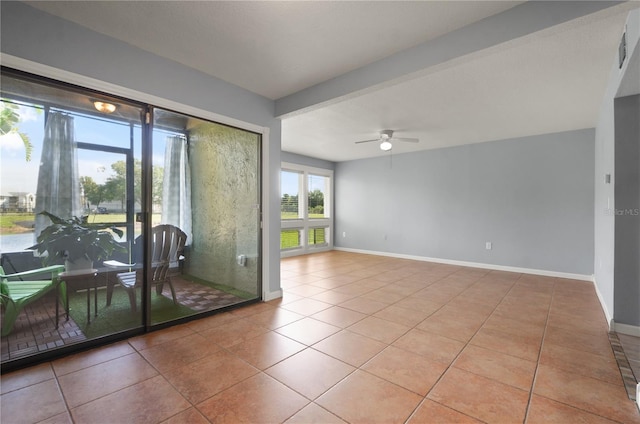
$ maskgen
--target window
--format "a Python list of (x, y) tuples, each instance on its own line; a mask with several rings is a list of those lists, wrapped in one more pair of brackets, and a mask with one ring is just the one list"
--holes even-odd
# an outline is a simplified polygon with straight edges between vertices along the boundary
[(315, 168), (289, 163), (283, 163), (281, 173), (281, 256), (290, 256), (324, 250), (330, 250), (332, 246), (333, 220), (332, 215), (332, 192), (333, 170)]

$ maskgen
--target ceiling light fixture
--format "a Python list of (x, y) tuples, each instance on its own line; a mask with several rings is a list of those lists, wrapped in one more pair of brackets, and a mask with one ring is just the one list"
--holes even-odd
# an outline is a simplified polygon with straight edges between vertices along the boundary
[(392, 149), (392, 143), (389, 141), (385, 140), (383, 141), (382, 141), (380, 145), (380, 149), (384, 151), (388, 151)]
[(116, 106), (113, 104), (100, 101), (94, 101), (93, 103), (95, 108), (100, 112), (109, 114), (114, 112), (116, 110)]

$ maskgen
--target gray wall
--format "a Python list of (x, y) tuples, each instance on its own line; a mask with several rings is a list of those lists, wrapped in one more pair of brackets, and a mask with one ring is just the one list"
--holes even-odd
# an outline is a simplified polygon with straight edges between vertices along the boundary
[(614, 103), (615, 120), (615, 216), (614, 317), (615, 323), (640, 326), (640, 94), (616, 99)]
[[(594, 129), (583, 130), (500, 141), (379, 158), (337, 163), (335, 173), (336, 208), (335, 245), (340, 247), (525, 268), (590, 275), (593, 271), (593, 217)], [(486, 241), (492, 242), (492, 250), (485, 250)]]
[(268, 157), (269, 165), (268, 185), (268, 204), (263, 206), (269, 213), (269, 233), (262, 236), (268, 238), (268, 251), (272, 253), (267, 264), (268, 291), (277, 292), (280, 288), (279, 247), (280, 234), (279, 185), (281, 122), (274, 118), (274, 101), (177, 63), (149, 53), (125, 43), (40, 11), (20, 2), (1, 1), (0, 48), (2, 53), (115, 85), (120, 87), (203, 110), (263, 127), (268, 127), (270, 131)]
[(595, 191), (594, 242), (595, 246), (594, 269), (595, 281), (607, 319), (612, 320), (615, 314), (614, 305), (614, 271), (615, 241), (615, 205), (614, 184), (605, 184), (605, 175), (614, 175), (615, 167), (614, 149), (615, 141), (614, 114), (614, 99), (619, 96), (638, 94), (629, 92), (623, 95), (618, 91), (624, 86), (628, 86), (623, 82), (636, 73), (629, 65), (638, 63), (640, 32), (640, 10), (636, 9), (630, 13), (625, 27), (627, 36), (628, 58), (620, 69), (617, 54), (613, 60), (608, 83), (599, 112), (596, 130), (595, 173), (594, 185)]
[(335, 163), (330, 161), (315, 158), (298, 154), (282, 151), (281, 154), (281, 161), (291, 163), (312, 167), (320, 168), (325, 169), (335, 170)]

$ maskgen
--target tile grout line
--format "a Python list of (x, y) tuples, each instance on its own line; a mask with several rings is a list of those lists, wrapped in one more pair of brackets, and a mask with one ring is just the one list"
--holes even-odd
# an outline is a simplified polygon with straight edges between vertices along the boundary
[[(469, 339), (464, 346), (453, 359), (443, 372), (441, 374), (418, 405), (414, 409), (405, 422), (406, 423), (415, 415), (419, 408), (423, 405), (426, 400), (429, 400), (447, 408), (476, 420), (482, 421), (480, 418), (471, 416), (464, 412), (458, 410), (446, 405), (428, 398), (429, 395), (442, 379), (444, 376), (454, 364), (462, 352), (469, 346), (472, 339), (482, 328), (486, 322), (493, 314), (498, 307), (503, 301), (504, 299), (517, 283), (517, 281), (521, 278), (522, 274), (521, 273), (512, 285), (508, 292), (502, 297), (500, 302), (494, 307), (491, 313), (485, 318), (480, 326)], [(440, 309), (459, 296), (474, 285), (481, 279), (489, 273), (487, 273), (457, 295), (444, 304)], [(416, 324), (415, 328), (420, 324)]]
[(554, 278), (554, 282), (553, 289), (550, 301), (548, 307), (544, 325), (544, 329), (536, 363), (536, 364), (527, 402), (527, 405), (525, 411), (525, 415), (523, 419), (523, 423), (526, 423), (529, 417), (534, 390), (538, 374), (542, 352), (544, 345), (547, 332), (549, 319), (554, 298), (556, 289), (556, 285), (558, 284), (557, 279)]

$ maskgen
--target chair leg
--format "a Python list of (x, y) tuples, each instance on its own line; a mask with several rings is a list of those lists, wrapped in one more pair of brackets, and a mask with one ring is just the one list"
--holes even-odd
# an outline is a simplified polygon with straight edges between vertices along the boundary
[(16, 307), (18, 306), (12, 301), (10, 301), (5, 304), (5, 313), (1, 332), (1, 336), (6, 336), (11, 333), (14, 324), (20, 312), (20, 308)]
[(112, 299), (113, 291), (115, 284), (116, 283), (108, 279), (107, 284), (106, 304), (106, 306), (110, 306)]
[(175, 290), (172, 283), (170, 278), (168, 278), (167, 282), (168, 282), (172, 295), (173, 301), (176, 306), (178, 304), (176, 296)]
[(137, 311), (136, 295), (135, 286), (130, 288), (126, 288), (126, 291), (129, 297), (130, 305), (131, 309), (135, 314)]

